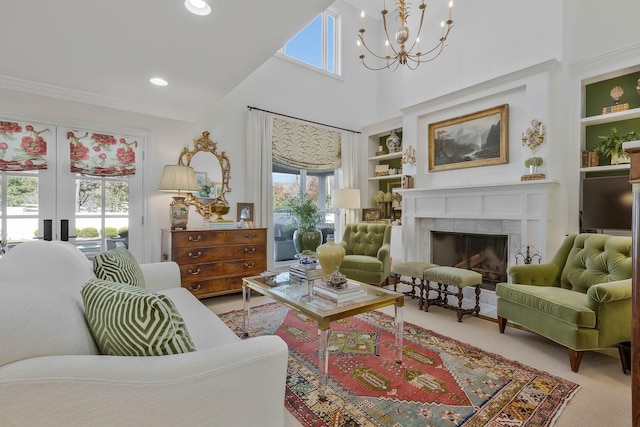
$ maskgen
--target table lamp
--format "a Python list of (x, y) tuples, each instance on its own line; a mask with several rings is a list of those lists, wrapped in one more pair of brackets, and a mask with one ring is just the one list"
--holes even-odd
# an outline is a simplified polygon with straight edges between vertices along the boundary
[[(349, 209), (360, 209), (360, 189), (334, 189), (331, 198), (331, 207), (344, 210)], [(345, 211), (342, 222), (342, 226), (346, 225), (346, 213)]]
[(184, 202), (186, 196), (181, 195), (181, 191), (196, 191), (200, 188), (197, 183), (195, 172), (193, 168), (189, 166), (177, 165), (165, 165), (161, 177), (157, 190), (168, 192), (177, 192), (178, 196), (172, 196), (173, 200), (170, 206), (170, 221), (172, 230), (179, 229), (187, 229), (188, 215), (189, 208)]

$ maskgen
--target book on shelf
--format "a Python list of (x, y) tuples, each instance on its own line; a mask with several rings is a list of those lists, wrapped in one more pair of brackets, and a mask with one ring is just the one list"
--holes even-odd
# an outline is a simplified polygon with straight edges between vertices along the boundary
[(314, 294), (321, 297), (337, 303), (343, 302), (356, 299), (368, 295), (364, 290), (360, 288), (346, 293), (337, 293), (327, 290), (323, 287), (314, 284), (313, 290)]

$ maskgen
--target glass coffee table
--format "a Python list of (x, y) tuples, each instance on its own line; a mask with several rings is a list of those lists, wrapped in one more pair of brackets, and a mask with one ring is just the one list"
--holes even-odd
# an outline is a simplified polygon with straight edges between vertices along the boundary
[(270, 281), (261, 276), (243, 278), (244, 324), (244, 335), (248, 336), (250, 330), (250, 296), (251, 290), (268, 297), (314, 320), (317, 324), (319, 338), (318, 343), (320, 381), (319, 388), (319, 397), (321, 401), (326, 400), (326, 388), (328, 377), (328, 351), (327, 340), (330, 323), (342, 319), (390, 305), (395, 305), (395, 346), (396, 362), (402, 364), (404, 294), (378, 287), (350, 280), (349, 281), (360, 285), (366, 293), (348, 301), (337, 303), (313, 294), (307, 285), (291, 284), (288, 279), (288, 273), (282, 273)]

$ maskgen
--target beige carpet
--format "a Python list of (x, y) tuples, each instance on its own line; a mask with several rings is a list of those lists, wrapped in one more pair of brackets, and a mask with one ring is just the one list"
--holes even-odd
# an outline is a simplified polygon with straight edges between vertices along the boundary
[[(508, 327), (505, 334), (499, 334), (497, 323), (479, 318), (465, 316), (462, 323), (458, 323), (454, 312), (433, 306), (428, 313), (418, 310), (418, 300), (406, 299), (404, 320), (500, 355), (506, 358), (519, 361), (536, 369), (543, 370), (581, 385), (582, 387), (569, 402), (556, 422), (555, 427), (572, 427), (631, 426), (631, 377), (622, 373), (620, 361), (616, 350), (605, 352), (587, 352), (584, 356), (578, 373), (571, 372), (566, 349), (544, 338), (526, 331)], [(242, 308), (242, 298), (240, 294), (206, 299), (202, 302), (216, 314)], [(300, 423), (285, 410), (285, 426), (299, 427)], [(250, 301), (253, 306), (273, 301), (261, 296), (253, 296)], [(393, 315), (393, 306), (380, 309), (389, 315)]]

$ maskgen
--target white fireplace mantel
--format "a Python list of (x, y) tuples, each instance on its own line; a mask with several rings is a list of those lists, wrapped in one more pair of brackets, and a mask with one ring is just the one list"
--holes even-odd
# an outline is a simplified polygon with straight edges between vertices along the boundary
[(402, 196), (402, 230), (404, 246), (404, 260), (430, 262), (430, 232), (432, 228), (441, 231), (479, 232), (519, 236), (510, 242), (510, 263), (514, 262), (513, 256), (523, 245), (531, 246), (540, 253), (543, 260), (547, 259), (547, 249), (550, 245), (549, 230), (554, 230), (552, 209), (559, 182), (551, 180), (537, 180), (435, 188), (422, 188), (397, 190)]

